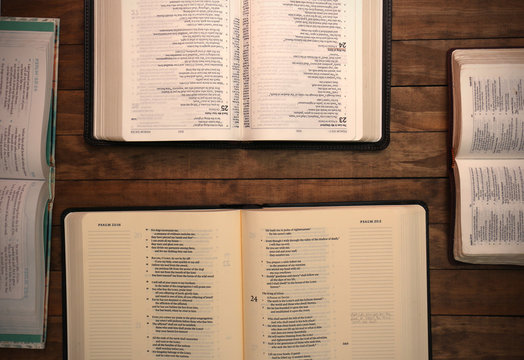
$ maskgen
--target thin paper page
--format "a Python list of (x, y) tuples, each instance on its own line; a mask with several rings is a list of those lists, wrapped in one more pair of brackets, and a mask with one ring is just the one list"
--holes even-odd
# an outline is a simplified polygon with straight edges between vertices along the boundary
[(464, 253), (485, 254), (524, 253), (524, 244), (522, 237), (522, 230), (524, 226), (524, 214), (522, 207), (524, 200), (524, 162), (520, 160), (472, 160), (466, 159), (457, 161), (457, 166), (460, 176), (460, 215), (462, 239), (462, 248)]
[(524, 157), (524, 64), (483, 65), (469, 65), (463, 65), (460, 76), (462, 117), (461, 124), (461, 137), (457, 155), (466, 158), (509, 158)]
[(361, 105), (356, 101), (358, 85), (356, 67), (356, 56), (362, 51), (356, 38), (362, 15), (361, 2), (341, 0), (326, 2), (315, 0), (299, 1), (265, 0), (249, 2), (249, 29), (249, 112), (250, 125), (245, 130), (246, 138), (252, 139), (295, 140), (353, 140), (363, 135), (358, 132), (357, 106)]
[(83, 221), (84, 253), (84, 322), (86, 358), (106, 358), (149, 359), (178, 356), (190, 358), (213, 359), (241, 359), (242, 347), (241, 282), (239, 224), (239, 215), (237, 211), (204, 212), (117, 212), (88, 213)]
[(47, 198), (47, 187), (45, 181), (30, 181), (0, 180), (0, 326), (0, 333), (11, 333), (40, 334), (42, 329), (43, 316), (44, 272), (44, 244), (38, 232), (42, 232), (44, 208)]
[(239, 135), (239, 68), (240, 6), (237, 1), (219, 0), (213, 2), (201, 1), (177, 2), (162, 0), (138, 1), (122, 1), (123, 41), (123, 130), (125, 139), (130, 141), (191, 140), (236, 139)]
[(47, 78), (49, 62), (48, 61), (49, 49), (43, 46), (35, 47), (25, 47), (17, 46), (0, 37), (0, 51), (3, 55), (0, 59), (0, 145), (0, 176), (11, 178), (43, 179), (48, 175), (45, 167), (47, 126), (49, 114), (49, 99), (50, 93), (46, 87), (50, 84)]

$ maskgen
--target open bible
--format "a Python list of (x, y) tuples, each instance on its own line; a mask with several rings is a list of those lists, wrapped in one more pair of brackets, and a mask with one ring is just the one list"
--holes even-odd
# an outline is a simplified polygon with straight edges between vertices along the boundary
[(45, 341), (45, 333), (51, 229), (50, 217), (54, 194), (54, 152), (57, 82), (59, 19), (12, 18), (0, 17), (0, 347), (24, 347), (43, 348)]
[(524, 49), (458, 49), (450, 53), (453, 114), (452, 163), (455, 199), (454, 254), (456, 259), (467, 262), (479, 263), (524, 264), (524, 54)]
[(103, 210), (73, 209), (63, 214), (65, 269), (65, 332), (69, 359), (95, 359), (102, 358), (153, 359), (164, 357), (211, 359), (375, 359), (422, 360), (430, 357), (426, 250), (427, 244), (427, 211), (418, 203), (374, 205), (367, 204), (246, 208), (242, 209)]
[(339, 0), (326, 2), (317, 0), (296, 1), (284, 0), (206, 0), (179, 2), (164, 0), (87, 0), (87, 29), (88, 33), (86, 73), (91, 82), (87, 84), (86, 135), (88, 140), (95, 143), (120, 142), (201, 142), (219, 142), (214, 146), (268, 146), (272, 140), (282, 146), (315, 146), (314, 141), (328, 147), (376, 149), (385, 147), (389, 140), (389, 76), (391, 4), (389, 0)]

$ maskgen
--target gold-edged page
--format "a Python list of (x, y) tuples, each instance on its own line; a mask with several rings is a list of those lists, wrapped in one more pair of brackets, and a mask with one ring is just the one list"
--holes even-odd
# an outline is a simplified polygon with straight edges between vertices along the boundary
[(246, 0), (244, 4), (244, 13), (249, 17), (247, 33), (249, 38), (248, 55), (248, 83), (244, 95), (249, 97), (248, 108), (244, 110), (244, 139), (249, 140), (331, 140), (338, 141), (359, 140), (362, 135), (361, 103), (362, 93), (361, 57), (362, 47), (361, 40), (362, 4), (360, 0), (338, 0), (326, 2), (315, 0), (296, 1), (284, 0)]
[(123, 138), (128, 141), (223, 140), (234, 140), (240, 137), (239, 116), (239, 87), (240, 5), (239, 1), (222, 0), (210, 1), (205, 0), (178, 2), (166, 0), (131, 0), (122, 2), (123, 94)]
[[(460, 63), (456, 59), (456, 55), (453, 51), (451, 59), (451, 69), (452, 103), (452, 111), (453, 109), (452, 118), (452, 149), (453, 157), (455, 157), (458, 151), (460, 144), (460, 140), (462, 136), (462, 107), (461, 100), (460, 67)], [(465, 105), (469, 106), (470, 104)]]
[[(238, 211), (146, 211), (69, 213), (65, 221), (68, 319), (72, 319), (70, 310), (76, 311), (73, 315), (82, 325), (75, 334), (75, 322), (68, 322), (68, 336), (69, 352), (75, 359), (100, 358), (155, 359), (161, 357), (232, 359), (242, 359), (242, 328), (240, 234), (240, 216)], [(80, 354), (76, 352), (77, 343), (84, 352)], [(67, 224), (81, 224), (72, 229)]]
[(428, 329), (425, 210), (419, 205), (406, 206), (371, 206), (273, 209), (245, 211), (243, 215), (243, 248), (244, 264), (244, 292), (245, 358), (249, 360), (260, 359), (306, 358), (319, 359), (378, 359), (419, 360), (428, 358)]
[(506, 63), (496, 64), (463, 64), (460, 69), (460, 103), (461, 109), (457, 114), (461, 115), (458, 135), (460, 139), (455, 139), (456, 155), (463, 158), (509, 158), (524, 157), (524, 94), (522, 90), (524, 79), (524, 51), (522, 57), (522, 64), (510, 64)]

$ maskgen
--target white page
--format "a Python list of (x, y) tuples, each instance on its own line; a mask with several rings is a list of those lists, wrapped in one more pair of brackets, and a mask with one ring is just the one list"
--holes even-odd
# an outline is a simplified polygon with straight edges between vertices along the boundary
[(524, 212), (523, 208), (524, 200), (524, 161), (507, 159), (503, 160), (473, 160), (465, 159), (456, 161), (460, 180), (460, 229), (462, 236), (462, 249), (465, 254), (487, 254), (524, 253), (524, 246), (522, 229), (524, 228)]
[(362, 135), (362, 120), (356, 118), (361, 109), (361, 101), (356, 101), (360, 93), (355, 92), (362, 86), (361, 70), (357, 71), (357, 55), (362, 53), (360, 38), (356, 38), (361, 25), (362, 10), (360, 1), (339, 0), (327, 2), (316, 0), (296, 2), (284, 0), (249, 1), (249, 115), (249, 128), (245, 128), (245, 139), (301, 140), (356, 140)]
[(524, 64), (467, 64), (462, 66), (460, 75), (461, 107), (462, 117), (459, 127), (460, 135), (459, 148), (456, 155), (465, 158), (507, 158), (524, 157)]
[(122, 1), (123, 53), (123, 135), (126, 140), (134, 141), (239, 139), (239, 57), (233, 54), (239, 51), (240, 21), (240, 6), (237, 1), (221, 0), (198, 0), (187, 2), (174, 2), (166, 0)]
[(0, 309), (0, 333), (17, 334), (41, 334), (43, 321), (44, 291), (44, 244), (42, 235), (43, 219), (48, 192), (47, 185), (44, 181), (30, 181), (0, 180)]
[[(29, 47), (15, 46), (12, 41), (4, 41), (0, 39), (0, 51), (3, 55), (0, 59), (0, 127), (0, 176), (6, 178), (22, 178), (43, 179), (48, 176), (48, 168), (46, 162), (46, 139), (49, 114), (51, 82), (48, 77), (50, 69), (50, 57), (49, 48), (42, 45), (34, 48)], [(28, 42), (34, 44), (33, 40)]]

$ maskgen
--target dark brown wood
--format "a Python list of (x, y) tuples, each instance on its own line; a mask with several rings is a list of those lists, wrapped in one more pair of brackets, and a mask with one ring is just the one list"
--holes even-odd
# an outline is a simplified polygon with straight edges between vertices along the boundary
[(524, 330), (524, 320), (520, 317), (491, 317), (469, 316), (432, 316), (432, 330), (433, 360), (467, 360), (480, 359), (484, 360), (491, 359), (518, 360), (523, 358)]
[[(60, 179), (74, 180), (79, 179), (138, 179), (142, 178), (157, 179), (167, 178), (176, 179), (202, 178), (343, 178), (404, 177), (408, 174), (413, 177), (445, 177), (447, 173), (447, 155), (445, 151), (446, 133), (428, 132), (426, 133), (392, 133), (392, 143), (386, 150), (378, 152), (351, 152), (339, 151), (263, 150), (180, 148), (173, 146), (158, 146), (148, 147), (146, 152), (143, 146), (116, 146), (100, 148), (86, 144), (81, 136), (58, 136), (57, 145), (57, 162), (61, 165), (58, 169)], [(408, 147), (416, 150), (411, 152), (402, 151)], [(59, 154), (68, 154), (61, 158)]]
[(1, 2), (1, 16), (39, 17), (60, 18), (60, 44), (84, 44), (84, 0), (70, 0), (9, 0)]
[(447, 100), (447, 87), (441, 86), (436, 87), (393, 87), (391, 90), (391, 108), (390, 112), (391, 120), (391, 132), (402, 132), (441, 131), (447, 131), (448, 127)]
[(393, 0), (393, 39), (440, 39), (463, 38), (498, 38), (524, 36), (524, 2), (517, 0), (480, 1), (462, 0)]
[(69, 90), (83, 90), (84, 82), (84, 49), (83, 45), (60, 45), (59, 54), (59, 64), (58, 81), (60, 90), (68, 89)]
[(431, 223), (444, 223), (448, 221), (448, 185), (446, 179), (330, 179), (304, 180), (300, 179), (264, 180), (237, 180), (228, 179), (224, 180), (97, 180), (57, 181), (57, 194), (53, 214), (53, 223), (58, 225), (60, 214), (68, 207), (119, 206), (210, 206), (224, 204), (308, 203), (319, 202), (419, 199), (426, 202), (429, 208)]
[(95, 147), (85, 144), (82, 137), (84, 105), (83, 0), (3, 0), (1, 4), (2, 16), (59, 16), (61, 20), (59, 79), (56, 201), (53, 213), (53, 225), (47, 350), (0, 349), (0, 359), (62, 359), (62, 273), (60, 215), (65, 208), (92, 206), (165, 206), (255, 203), (353, 201), (416, 199), (425, 201), (429, 208), (429, 269), (433, 360), (497, 359), (514, 360), (524, 358), (524, 268), (516, 266), (479, 265), (459, 263), (451, 258), (449, 183), (447, 176), (447, 146), (448, 114), (446, 72), (446, 52), (452, 47), (483, 47), (524, 46), (524, 2), (520, 0), (477, 1), (463, 0), (393, 0), (392, 88), (391, 93), (391, 144), (386, 150), (379, 152), (255, 150), (223, 150), (180, 148), (170, 146), (150, 147), (129, 146)]
[(431, 310), (433, 315), (513, 315), (524, 316), (522, 301), (524, 294), (524, 280), (521, 269), (515, 270), (434, 270), (430, 270)]
[(83, 90), (59, 90), (57, 104), (58, 111), (57, 118), (57, 134), (76, 135), (83, 135), (84, 109), (84, 94)]
[(441, 40), (394, 41), (392, 48), (392, 77), (391, 82), (393, 86), (417, 86), (440, 85), (447, 85), (447, 79), (446, 54), (450, 48), (467, 47), (520, 47), (524, 46), (524, 37), (518, 38), (496, 39)]
[[(391, 82), (392, 86), (423, 86), (446, 85), (447, 81), (446, 74), (446, 53), (450, 48), (463, 47), (485, 47), (524, 46), (524, 37), (519, 38), (497, 39), (440, 40), (392, 41), (392, 75)], [(60, 46), (60, 61), (59, 80), (61, 89), (83, 89), (84, 66), (83, 45), (69, 45), (65, 44)]]

